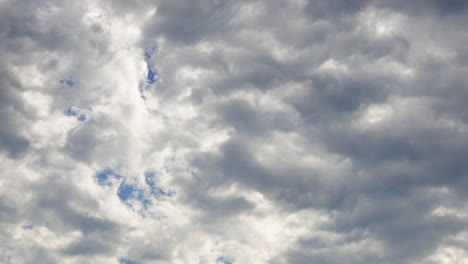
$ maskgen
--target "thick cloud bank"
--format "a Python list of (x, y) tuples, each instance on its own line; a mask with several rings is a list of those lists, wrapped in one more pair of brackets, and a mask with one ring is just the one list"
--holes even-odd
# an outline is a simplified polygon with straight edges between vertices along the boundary
[(229, 0), (117, 1), (0, 0), (0, 263), (94, 263), (137, 264), (163, 263), (226, 264), (230, 263), (355, 264), (439, 264), (468, 263), (468, 30), (468, 3), (463, 0), (349, 0), (233, 1)]

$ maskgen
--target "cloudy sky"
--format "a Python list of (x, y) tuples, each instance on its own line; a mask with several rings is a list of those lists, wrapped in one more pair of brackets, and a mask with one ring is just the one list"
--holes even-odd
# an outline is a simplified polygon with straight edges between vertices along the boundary
[(89, 0), (71, 1), (49, 0), (0, 0), (0, 263), (83, 264), (147, 264), (158, 263), (195, 264), (372, 264), (468, 264), (468, 50), (468, 2), (463, 0), (174, 0)]

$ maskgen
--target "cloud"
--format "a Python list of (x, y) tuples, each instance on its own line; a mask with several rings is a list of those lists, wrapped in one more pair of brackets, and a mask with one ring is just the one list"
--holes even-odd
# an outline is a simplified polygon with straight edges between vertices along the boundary
[(466, 5), (464, 1), (390, 1), (370, 0), (336, 1), (218, 1), (214, 0), (178, 1), (85, 1), (77, 2), (0, 0), (0, 169), (0, 263), (218, 263), (461, 263), (468, 260), (466, 234), (467, 138), (466, 77), (467, 60)]
[(85, 240), (83, 239), (74, 244), (70, 245), (66, 250), (65, 248), (65, 254), (72, 255), (84, 255), (103, 254), (108, 253), (110, 248), (106, 245), (106, 244), (91, 240)]

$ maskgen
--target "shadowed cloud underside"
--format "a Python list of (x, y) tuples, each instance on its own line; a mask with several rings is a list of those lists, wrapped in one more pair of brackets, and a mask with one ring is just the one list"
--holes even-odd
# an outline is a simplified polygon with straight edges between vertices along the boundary
[(439, 264), (468, 263), (468, 192), (468, 108), (465, 101), (468, 96), (468, 3), (460, 0), (359, 0), (225, 1), (211, 0), (65, 1), (0, 0), (0, 198), (0, 263), (94, 263), (135, 264), (171, 263), (218, 264), (256, 263), (329, 264), (339, 263), (362, 264)]

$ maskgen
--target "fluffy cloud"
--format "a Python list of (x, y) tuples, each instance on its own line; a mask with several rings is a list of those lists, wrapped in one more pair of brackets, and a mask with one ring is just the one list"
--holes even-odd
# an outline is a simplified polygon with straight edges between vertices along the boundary
[(465, 1), (382, 1), (378, 0), (334, 1), (219, 1), (215, 0), (141, 1), (20, 1), (0, 0), (0, 169), (0, 263), (392, 263), (468, 263), (467, 218), (466, 213), (468, 109), (465, 105), (468, 55), (467, 8)]

